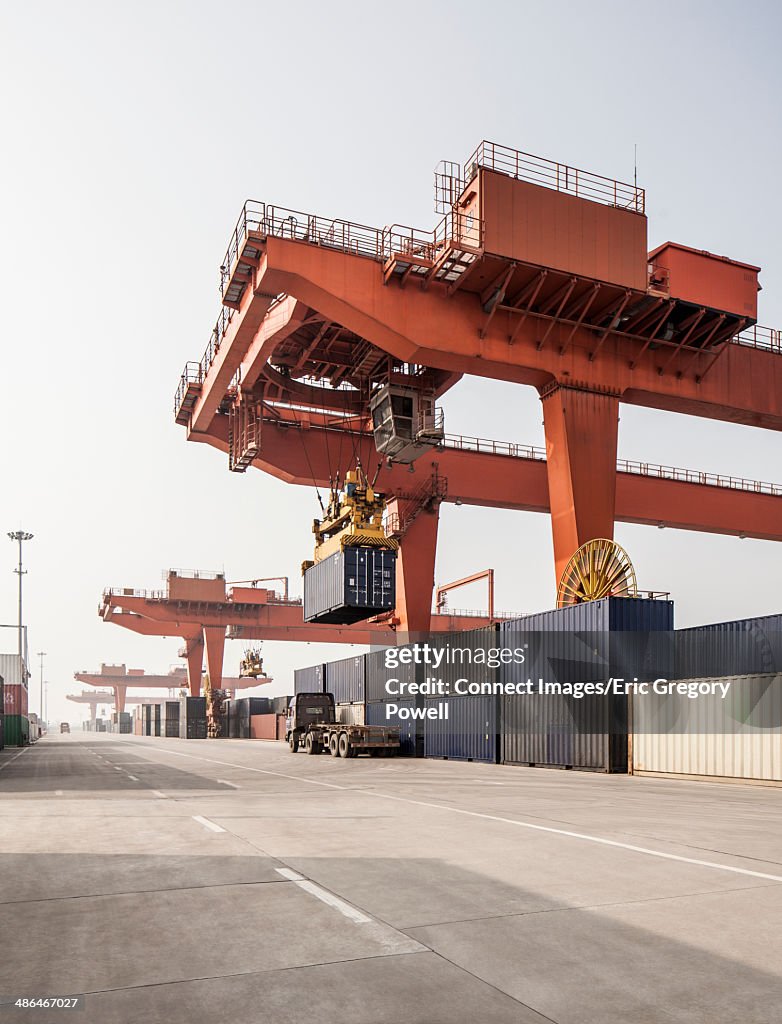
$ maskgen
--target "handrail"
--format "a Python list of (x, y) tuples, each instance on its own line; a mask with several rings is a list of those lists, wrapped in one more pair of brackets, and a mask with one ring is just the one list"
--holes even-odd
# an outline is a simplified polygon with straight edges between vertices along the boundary
[(224, 296), (250, 232), (304, 242), (383, 262), (399, 254), (414, 256), (433, 263), (451, 246), (478, 250), (482, 244), (484, 226), (469, 213), (449, 210), (432, 230), (423, 230), (397, 224), (379, 228), (339, 218), (333, 218), (249, 199), (243, 207), (230, 238), (220, 270), (220, 291)]
[(731, 339), (731, 343), (754, 348), (773, 351), (778, 354), (782, 354), (782, 330), (757, 325), (746, 329)]
[(482, 167), (555, 190), (593, 201), (643, 214), (645, 209), (645, 190), (634, 184), (623, 182), (577, 168), (549, 159), (483, 140), (463, 166), (463, 187), (467, 185), (474, 175), (474, 168)]
[(617, 461), (617, 471), (625, 473), (731, 489), (782, 497), (782, 485), (739, 477), (655, 464), (644, 463), (623, 459)]

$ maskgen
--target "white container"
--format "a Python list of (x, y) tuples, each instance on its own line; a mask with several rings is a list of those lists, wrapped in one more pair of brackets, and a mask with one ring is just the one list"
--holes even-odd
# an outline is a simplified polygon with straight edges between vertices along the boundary
[(335, 705), (335, 715), (338, 723), (348, 725), (356, 725), (363, 726), (365, 723), (365, 707), (364, 703), (354, 703), (348, 704), (344, 703)]
[(713, 680), (682, 680), (686, 683), (730, 682), (730, 691), (724, 700), (718, 695), (700, 696), (695, 699), (679, 694), (635, 696), (632, 700), (632, 757), (634, 774), (668, 774), (764, 782), (782, 782), (782, 709), (782, 673), (752, 676), (727, 677)]
[(23, 684), (27, 685), (29, 677), (29, 672), (23, 661), (18, 654), (0, 654), (0, 676), (4, 681), (6, 685), (16, 685)]

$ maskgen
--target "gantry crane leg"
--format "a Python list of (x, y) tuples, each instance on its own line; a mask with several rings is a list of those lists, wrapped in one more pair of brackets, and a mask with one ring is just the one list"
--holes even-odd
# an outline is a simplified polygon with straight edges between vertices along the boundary
[(556, 385), (542, 393), (549, 493), (555, 561), (555, 578), (559, 580), (570, 556), (586, 541), (599, 537), (613, 539), (616, 493), (618, 413), (618, 396), (567, 386)]
[(400, 622), (399, 630), (405, 632), (428, 633), (430, 629), (439, 518), (439, 508), (421, 511), (409, 527), (401, 541), (397, 560), (396, 591), (397, 601), (396, 612)]

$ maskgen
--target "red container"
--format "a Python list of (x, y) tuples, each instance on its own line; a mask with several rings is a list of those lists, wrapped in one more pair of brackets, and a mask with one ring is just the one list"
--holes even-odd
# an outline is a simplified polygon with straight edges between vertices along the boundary
[(28, 692), (27, 687), (20, 684), (10, 684), (6, 683), (4, 689), (4, 712), (8, 715), (28, 715)]
[(277, 740), (277, 716), (274, 714), (264, 714), (250, 716), (250, 738), (257, 739)]

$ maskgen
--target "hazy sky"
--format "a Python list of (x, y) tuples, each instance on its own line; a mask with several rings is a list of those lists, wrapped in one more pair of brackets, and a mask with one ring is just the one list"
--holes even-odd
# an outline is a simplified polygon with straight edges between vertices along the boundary
[[(763, 266), (760, 323), (782, 326), (782, 224), (779, 189), (782, 9), (777, 3), (532, 3), (526, 2), (254, 3), (91, 2), (0, 3), (2, 123), (0, 282), (3, 312), (3, 361), (0, 373), (0, 622), (16, 621), (15, 548), (4, 534), (21, 526), (37, 534), (27, 547), (26, 602), (32, 651), (46, 650), (50, 717), (78, 720), (82, 713), (64, 700), (75, 669), (112, 661), (159, 671), (176, 662), (178, 639), (145, 639), (99, 621), (95, 611), (104, 585), (157, 587), (167, 567), (226, 569), (229, 580), (288, 573), (299, 593), (298, 565), (311, 551), (315, 496), (260, 474), (229, 474), (226, 457), (205, 445), (189, 444), (172, 419), (172, 398), (184, 361), (200, 358), (219, 310), (218, 269), (233, 223), (246, 197), (372, 224), (403, 223), (433, 227), (432, 169), (441, 158), (463, 161), (482, 137), (630, 181), (637, 143), (639, 183), (646, 188), (650, 247), (671, 239)], [(779, 611), (782, 547), (769, 543), (618, 524), (615, 537), (629, 549), (642, 587), (672, 591), (679, 626)], [(553, 606), (554, 586), (550, 523), (546, 516), (448, 506), (442, 509), (437, 575), (441, 582), (493, 564), (497, 571), (498, 607), (525, 612)], [(619, 456), (782, 482), (782, 437), (776, 433), (622, 406)], [(448, 431), (542, 445), (541, 405), (533, 389), (465, 378), (445, 400)], [(266, 644), (267, 666), (277, 679), (273, 692), (289, 692), (293, 666), (350, 653), (348, 648)], [(227, 644), (226, 673), (235, 673), (241, 645)], [(15, 651), (15, 635), (0, 630), (0, 650)], [(37, 658), (31, 708), (37, 710)]]

